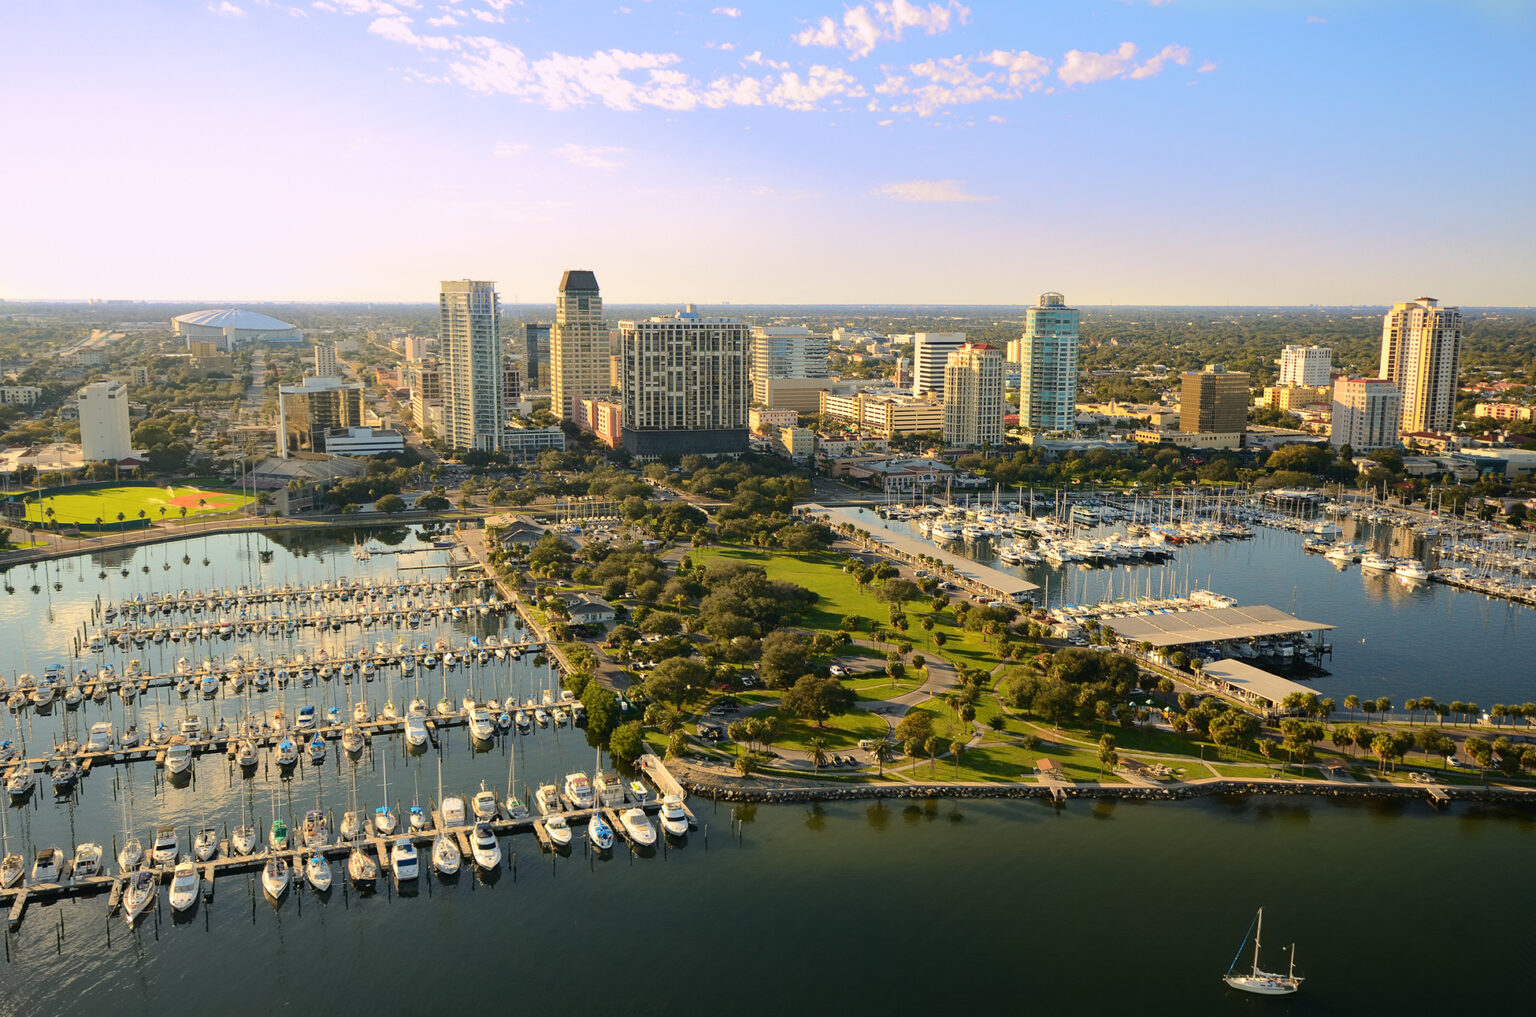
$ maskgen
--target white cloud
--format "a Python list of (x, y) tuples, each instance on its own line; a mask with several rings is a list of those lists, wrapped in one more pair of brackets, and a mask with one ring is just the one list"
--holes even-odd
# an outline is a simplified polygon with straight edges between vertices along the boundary
[(705, 48), (718, 50), (728, 52), (735, 50), (737, 44), (730, 42), (722, 42), (706, 41)]
[(878, 0), (844, 10), (841, 26), (830, 17), (822, 16), (816, 23), (792, 36), (797, 45), (846, 49), (854, 60), (867, 55), (882, 41), (900, 41), (904, 32), (910, 28), (921, 29), (929, 35), (941, 34), (950, 30), (954, 23), (967, 24), (971, 11), (956, 0), (948, 0), (943, 4), (932, 2), (925, 7), (910, 0)]
[[(315, 0), (311, 7), (324, 11), (334, 12), (339, 11), (353, 15), (362, 14), (383, 17), (402, 16), (401, 8), (383, 0)], [(404, 0), (396, 0), (401, 6), (412, 8), (420, 5)]]
[(1072, 50), (1065, 55), (1057, 73), (1059, 78), (1068, 85), (1087, 84), (1124, 77), (1140, 80), (1159, 74), (1167, 64), (1187, 65), (1191, 55), (1187, 47), (1170, 44), (1143, 62), (1136, 64), (1139, 48), (1131, 42), (1123, 42), (1115, 51), (1108, 53)]
[(742, 16), (742, 11), (734, 7), (717, 7), (712, 9), (711, 13), (731, 18), (738, 18)]
[(995, 197), (973, 195), (967, 191), (964, 182), (952, 179), (930, 181), (916, 180), (886, 184), (875, 189), (871, 194), (905, 202), (947, 203), (989, 201)]
[(1006, 123), (1008, 118), (994, 114), (987, 117), (988, 121), (992, 123)]
[(609, 170), (616, 169), (622, 164), (613, 157), (625, 153), (627, 149), (615, 146), (589, 146), (576, 143), (567, 143), (553, 150), (552, 154), (576, 168)]
[(216, 4), (210, 3), (207, 9), (212, 12), (221, 16), (234, 17), (243, 17), (246, 13), (243, 9), (227, 0), (223, 0), (223, 2)]
[(1305, 24), (1323, 24), (1327, 23), (1327, 19), (1323, 17), (1315, 15), (1308, 15), (1305, 20)]
[(1197, 73), (1207, 73), (1212, 72), (1217, 69), (1217, 64), (1211, 61), (1206, 61), (1197, 68)]
[(427, 25), (434, 27), (451, 27), (459, 25), (459, 21), (449, 12), (439, 17), (428, 18)]
[(487, 10), (474, 9), (469, 12), (481, 22), (488, 23), (503, 23), (504, 19), (501, 15)]
[(443, 36), (419, 35), (411, 28), (410, 19), (404, 16), (376, 18), (369, 26), (368, 31), (388, 40), (424, 49), (443, 50), (451, 49), (453, 44), (450, 40)]

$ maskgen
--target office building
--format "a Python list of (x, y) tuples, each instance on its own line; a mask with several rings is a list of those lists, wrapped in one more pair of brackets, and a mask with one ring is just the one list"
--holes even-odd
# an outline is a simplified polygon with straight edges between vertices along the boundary
[(894, 375), (894, 383), (897, 388), (910, 388), (913, 380), (912, 363), (908, 357), (901, 357), (896, 360)]
[[(754, 407), (749, 410), (749, 426), (754, 432), (768, 434), (782, 427), (795, 426), (798, 422), (798, 412), (790, 409), (759, 407)], [(817, 409), (819, 412), (819, 401)]]
[(132, 456), (127, 386), (120, 382), (96, 382), (78, 390), (78, 403), (82, 456), (85, 462), (119, 462)]
[(1002, 351), (991, 345), (968, 343), (949, 354), (944, 379), (944, 419), (943, 432), (945, 444), (951, 446), (980, 447), (1001, 446), (1004, 433), (1004, 369)]
[(326, 452), (326, 434), (334, 429), (346, 429), (362, 426), (364, 413), (362, 385), (331, 378), (306, 377), (300, 385), (279, 386), (278, 417), (276, 450), (283, 458), (297, 452)]
[(948, 354), (966, 343), (966, 333), (916, 333), (913, 337), (913, 368), (912, 395), (917, 398), (932, 393), (941, 399), (944, 395), (943, 386)]
[(503, 351), (500, 333), (499, 300), (492, 281), (458, 280), (441, 283), (439, 337), (443, 407), (443, 440), (453, 449), (499, 451), (505, 429)]
[(831, 386), (828, 378), (829, 336), (813, 333), (806, 325), (756, 327), (752, 331), (751, 358), (752, 401), (755, 405), (791, 409), (802, 412), (815, 412), (819, 402), (819, 392)]
[(320, 342), (315, 345), (314, 352), (314, 377), (329, 378), (341, 377), (335, 343)]
[(426, 359), (428, 339), (424, 337), (409, 335), (403, 339), (403, 349), (405, 360), (411, 363), (418, 362)]
[(739, 320), (699, 316), (690, 305), (674, 316), (619, 323), (622, 374), (623, 447), (637, 455), (740, 452), (748, 449), (749, 365), (750, 326)]
[(592, 434), (601, 442), (611, 448), (619, 448), (622, 440), (622, 408), (620, 404), (610, 401), (577, 399), (574, 409), (575, 411), (574, 421), (577, 427)]
[(566, 437), (564, 431), (557, 426), (539, 428), (531, 427), (520, 427), (515, 425), (507, 428), (503, 438), (503, 450), (512, 461), (523, 462), (534, 460), (545, 451), (564, 451), (566, 447)]
[(559, 419), (573, 419), (573, 399), (603, 400), (609, 396), (609, 338), (598, 284), (594, 272), (583, 270), (568, 270), (562, 276), (557, 294), (556, 317), (550, 338), (551, 410)]
[(822, 394), (819, 412), (825, 417), (849, 421), (867, 435), (888, 439), (895, 436), (924, 433), (942, 434), (945, 424), (944, 402), (930, 398), (871, 394), (860, 392), (845, 394), (826, 392)]
[(1355, 451), (1394, 447), (1398, 445), (1402, 404), (1401, 394), (1390, 380), (1379, 378), (1338, 378), (1333, 387), (1333, 402), (1329, 441), (1335, 448), (1348, 444)]
[(369, 456), (403, 452), (405, 437), (395, 430), (358, 426), (360, 427), (332, 428), (325, 432), (323, 438), (324, 451), (329, 454), (351, 456)]
[(514, 358), (509, 357), (504, 360), (503, 369), (503, 394), (504, 406), (509, 408), (522, 401), (524, 392), (522, 369), (521, 364)]
[(1036, 305), (1027, 309), (1025, 330), (1018, 342), (1018, 360), (1020, 375), (1020, 399), (1019, 422), (1021, 427), (1038, 431), (1070, 431), (1075, 429), (1077, 384), (1078, 378), (1079, 310), (1065, 306), (1061, 293), (1047, 292), (1039, 296)]
[(525, 386), (528, 391), (539, 391), (543, 385), (548, 385), (551, 353), (551, 323), (525, 322), (523, 326), (526, 365), (525, 378)]
[(1443, 431), (1452, 427), (1462, 341), (1462, 318), (1458, 307), (1440, 307), (1434, 298), (1422, 297), (1413, 301), (1395, 304), (1384, 318), (1379, 377), (1394, 383), (1401, 397), (1401, 431), (1406, 432)]
[(1331, 400), (1331, 390), (1329, 386), (1282, 385), (1264, 389), (1264, 404), (1271, 409), (1289, 413), (1297, 411), (1306, 406), (1327, 405)]
[(410, 400), (413, 424), (419, 430), (424, 432), (430, 428), (436, 434), (442, 426), (442, 394), (441, 373), (435, 361), (429, 362), (413, 362), (408, 364), (404, 373), (404, 380), (410, 392)]
[(1326, 347), (1312, 346), (1288, 345), (1281, 350), (1279, 386), (1327, 387), (1330, 383), (1332, 350)]
[(1242, 433), (1246, 428), (1249, 387), (1249, 375), (1242, 372), (1227, 372), (1223, 364), (1210, 364), (1201, 372), (1186, 372), (1182, 375), (1180, 430), (1189, 433)]

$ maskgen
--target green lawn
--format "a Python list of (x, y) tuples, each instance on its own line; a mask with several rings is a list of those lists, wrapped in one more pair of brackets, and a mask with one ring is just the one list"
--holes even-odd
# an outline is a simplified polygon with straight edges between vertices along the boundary
[(828, 751), (841, 752), (856, 749), (859, 740), (885, 738), (889, 730), (885, 721), (876, 715), (858, 710), (828, 719), (823, 728), (817, 728), (813, 722), (794, 717), (777, 710), (768, 710), (758, 715), (773, 720), (777, 732), (772, 743), (771, 748), (809, 751), (810, 739), (817, 737), (824, 738)]
[[(167, 488), (128, 486), (69, 493), (28, 500), (26, 504), (26, 519), (35, 522), (51, 521), (62, 525), (95, 524), (98, 520), (108, 525), (117, 523), (120, 512), (124, 521), (138, 521), (141, 509), (151, 521), (182, 519), (181, 509), (186, 507), (186, 518), (237, 511), (257, 499), (235, 492), (187, 487)], [(50, 508), (54, 512), (51, 517), (46, 514)]]

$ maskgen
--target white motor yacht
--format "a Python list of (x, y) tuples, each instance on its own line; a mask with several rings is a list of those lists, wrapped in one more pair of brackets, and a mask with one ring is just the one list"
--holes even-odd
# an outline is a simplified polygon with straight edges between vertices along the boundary
[(592, 808), (595, 799), (593, 790), (588, 777), (584, 772), (574, 772), (566, 775), (562, 792), (562, 797), (573, 808), (578, 810)]
[(466, 808), (463, 798), (457, 795), (448, 795), (442, 799), (440, 807), (440, 816), (445, 826), (452, 827), (464, 825), (466, 821)]
[(424, 714), (412, 711), (407, 713), (404, 725), (404, 734), (406, 742), (411, 746), (419, 748), (425, 746), (429, 739), (429, 735)]
[(55, 846), (38, 850), (32, 868), (30, 880), (33, 885), (58, 883), (65, 861), (65, 857), (62, 851)]
[(469, 725), (471, 736), (482, 743), (489, 743), (494, 739), (495, 729), (495, 722), (489, 710), (483, 706), (477, 706), (469, 711)]
[(109, 751), (113, 740), (113, 725), (108, 721), (96, 722), (91, 727), (84, 751), (93, 753)]
[(286, 859), (279, 854), (274, 854), (268, 860), (262, 871), (261, 881), (265, 894), (274, 902), (279, 901), (287, 891), (291, 880), (291, 869)]
[(191, 857), (184, 857), (175, 868), (168, 896), (173, 910), (180, 912), (187, 911), (195, 904), (200, 883), (200, 878)]
[(181, 776), (186, 774), (191, 770), (193, 763), (192, 747), (184, 737), (177, 735), (165, 751), (164, 765), (169, 774), (173, 776)]
[(1362, 570), (1376, 572), (1389, 572), (1393, 570), (1394, 566), (1390, 560), (1374, 552), (1365, 552), (1360, 561)]
[(305, 864), (305, 874), (308, 881), (316, 893), (324, 893), (329, 890), (332, 884), (332, 869), (326, 858), (317, 851), (309, 855)]
[(656, 840), (656, 831), (645, 811), (639, 807), (630, 807), (619, 814), (620, 822), (631, 841), (638, 846), (645, 847), (654, 845)]
[(495, 792), (488, 789), (484, 781), (482, 781), (480, 791), (473, 796), (471, 803), (471, 807), (477, 820), (488, 821), (499, 817), (499, 810)]
[(687, 835), (689, 824), (688, 817), (683, 805), (681, 798), (675, 795), (667, 795), (662, 798), (658, 819), (662, 829), (666, 834), (675, 837), (681, 837)]
[(558, 790), (555, 785), (549, 784), (539, 786), (535, 793), (535, 805), (541, 815), (547, 816), (560, 813), (562, 808), (559, 798)]
[(572, 834), (564, 814), (556, 813), (546, 815), (543, 822), (546, 833), (552, 843), (557, 847), (569, 846), (572, 839)]
[(472, 854), (476, 865), (485, 871), (491, 871), (499, 865), (501, 860), (501, 852), (498, 839), (489, 823), (482, 822), (476, 824), (471, 839)]
[(156, 837), (150, 852), (150, 858), (155, 865), (165, 866), (174, 864), (179, 853), (179, 838), (175, 827), (169, 826), (163, 826), (157, 829)]
[(1427, 582), (1429, 578), (1429, 572), (1421, 561), (1413, 558), (1406, 559), (1393, 570), (1399, 578), (1408, 583), (1419, 582)]
[(397, 884), (416, 880), (419, 874), (419, 859), (416, 847), (408, 838), (400, 837), (393, 842), (391, 853), (391, 863), (395, 879)]
[(78, 845), (71, 867), (72, 878), (77, 881), (94, 877), (101, 874), (101, 863), (103, 856), (103, 850), (100, 845), (87, 842)]
[(433, 841), (432, 850), (432, 863), (435, 871), (444, 876), (451, 876), (457, 874), (460, 870), (462, 858), (461, 852), (450, 835), (440, 833)]
[(125, 920), (131, 928), (153, 903), (157, 893), (158, 881), (154, 873), (149, 870), (138, 870), (133, 873), (124, 890), (123, 897), (123, 908)]
[(654, 798), (649, 787), (638, 778), (627, 782), (626, 791), (630, 802), (638, 804), (648, 803)]

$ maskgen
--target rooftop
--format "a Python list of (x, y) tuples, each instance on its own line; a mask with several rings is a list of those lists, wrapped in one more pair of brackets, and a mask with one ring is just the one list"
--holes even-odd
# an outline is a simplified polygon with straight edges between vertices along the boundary
[(1218, 608), (1121, 617), (1107, 617), (1100, 620), (1123, 639), (1133, 642), (1147, 642), (1156, 647), (1163, 647), (1291, 634), (1332, 629), (1332, 625), (1302, 620), (1269, 605)]
[(174, 320), (179, 323), (213, 327), (260, 331), (283, 331), (292, 330), (296, 327), (266, 314), (234, 308), (214, 309), (192, 312), (176, 316)]
[(597, 292), (599, 288), (594, 272), (587, 270), (566, 270), (563, 275), (559, 287), (559, 292), (576, 291), (584, 291)]
[(1204, 665), (1203, 674), (1208, 677), (1218, 679), (1232, 689), (1250, 700), (1262, 700), (1276, 706), (1292, 693), (1311, 694), (1313, 689), (1236, 660), (1219, 660)]

